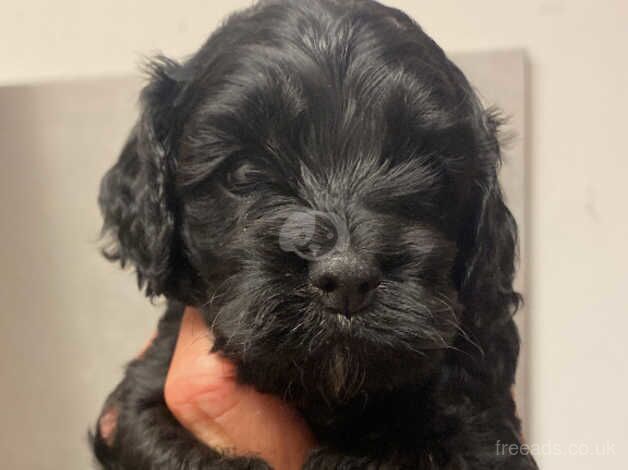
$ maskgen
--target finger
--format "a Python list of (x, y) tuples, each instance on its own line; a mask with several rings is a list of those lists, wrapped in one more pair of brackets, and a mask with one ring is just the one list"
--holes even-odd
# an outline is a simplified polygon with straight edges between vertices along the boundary
[[(113, 446), (118, 416), (118, 410), (114, 402), (113, 404), (106, 406), (98, 421), (98, 425), (100, 434), (108, 446)], [(155, 330), (136, 356), (137, 359), (142, 358), (157, 336), (157, 332)]]
[(115, 434), (118, 416), (118, 409), (114, 406), (112, 406), (105, 409), (105, 410), (101, 415), (98, 421), (99, 433), (102, 438), (109, 447), (113, 446), (115, 438)]
[(170, 409), (180, 422), (199, 439), (212, 447), (241, 455), (248, 454), (260, 455), (275, 468), (282, 470), (300, 469), (305, 457), (314, 444), (314, 439), (302, 418), (289, 406), (276, 397), (260, 393), (250, 387), (237, 384), (235, 380), (236, 371), (233, 365), (218, 354), (210, 353), (213, 340), (200, 314), (192, 309), (187, 309), (184, 315), (177, 344), (166, 383), (166, 400)]
[(164, 392), (166, 402), (170, 410), (180, 423), (200, 440), (211, 447), (226, 451), (233, 448), (233, 443), (228, 440), (221, 426), (215, 423), (214, 419), (236, 404), (237, 396), (234, 392), (236, 386), (234, 381), (235, 367), (217, 354), (209, 354), (214, 341), (199, 312), (188, 307), (184, 313), (175, 350), (168, 373)]

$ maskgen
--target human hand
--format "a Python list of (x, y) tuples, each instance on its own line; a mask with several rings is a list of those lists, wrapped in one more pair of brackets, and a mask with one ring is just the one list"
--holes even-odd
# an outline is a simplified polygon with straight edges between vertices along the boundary
[(172, 359), (165, 387), (165, 400), (170, 410), (180, 423), (202, 442), (215, 449), (234, 455), (258, 455), (277, 470), (299, 470), (315, 443), (314, 438), (302, 417), (292, 408), (277, 397), (259, 393), (251, 387), (235, 383), (235, 366), (217, 353), (210, 353), (213, 342), (213, 338), (198, 311), (188, 306), (184, 314), (175, 352)]
[[(197, 310), (188, 307), (184, 313), (174, 354), (169, 369), (164, 390), (166, 404), (177, 420), (201, 442), (228, 455), (255, 455), (261, 457), (276, 470), (296, 470), (301, 468), (309, 452), (315, 445), (315, 439), (303, 419), (295, 410), (275, 396), (259, 393), (251, 387), (236, 383), (234, 365), (217, 353), (210, 353), (214, 339)], [(113, 444), (118, 413), (113, 405), (104, 411), (99, 420), (100, 432), (106, 442)], [(139, 356), (143, 355), (153, 341), (153, 337), (143, 349)]]

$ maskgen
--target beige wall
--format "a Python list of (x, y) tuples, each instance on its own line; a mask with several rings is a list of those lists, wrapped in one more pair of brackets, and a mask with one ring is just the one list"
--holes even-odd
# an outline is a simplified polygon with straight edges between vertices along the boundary
[[(538, 457), (544, 468), (574, 470), (595, 468), (624, 469), (628, 458), (628, 412), (624, 403), (628, 392), (625, 331), (628, 327), (628, 307), (624, 292), (628, 283), (626, 241), (628, 237), (626, 176), (628, 169), (625, 141), (628, 71), (626, 48), (628, 41), (628, 3), (623, 0), (536, 0), (516, 1), (392, 0), (386, 3), (406, 9), (446, 50), (457, 51), (524, 46), (529, 56), (531, 92), (529, 130), (530, 181), (531, 185), (529, 299), (531, 356), (530, 441), (561, 446)], [(0, 84), (60, 78), (133, 72), (141, 54), (160, 50), (177, 57), (193, 51), (226, 12), (251, 2), (220, 2), (181, 0), (177, 2), (127, 1), (93, 2), (59, 0), (55, 2), (26, 0), (4, 2), (0, 19)], [(615, 445), (613, 456), (568, 456), (571, 444), (600, 445), (608, 442)], [(28, 344), (36, 344), (38, 336), (33, 331)], [(67, 357), (76, 352), (68, 347)]]

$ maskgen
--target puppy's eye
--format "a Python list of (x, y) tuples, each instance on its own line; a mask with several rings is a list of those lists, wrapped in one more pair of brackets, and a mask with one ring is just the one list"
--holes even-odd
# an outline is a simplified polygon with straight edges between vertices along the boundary
[(226, 174), (224, 187), (229, 191), (235, 194), (241, 195), (253, 191), (259, 182), (262, 174), (260, 170), (252, 164), (248, 162), (245, 162), (234, 167)]

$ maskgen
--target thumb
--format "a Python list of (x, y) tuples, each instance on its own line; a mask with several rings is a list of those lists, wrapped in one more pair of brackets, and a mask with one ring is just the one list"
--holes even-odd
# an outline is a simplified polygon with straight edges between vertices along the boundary
[(219, 450), (231, 449), (235, 445), (226, 437), (224, 430), (212, 420), (234, 406), (237, 401), (235, 378), (235, 369), (231, 363), (216, 354), (210, 354), (213, 338), (198, 311), (188, 308), (184, 313), (174, 354), (171, 361), (164, 389), (164, 397), (168, 407), (178, 421), (204, 443)]
[(180, 422), (201, 441), (214, 448), (240, 455), (259, 455), (275, 468), (279, 470), (299, 469), (315, 441), (304, 420), (293, 408), (274, 396), (260, 393), (251, 387), (239, 384), (235, 381), (236, 373), (235, 366), (217, 353), (210, 353), (213, 339), (198, 311), (188, 307), (183, 318), (178, 340), (165, 387), (166, 401), (171, 411)]

